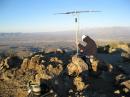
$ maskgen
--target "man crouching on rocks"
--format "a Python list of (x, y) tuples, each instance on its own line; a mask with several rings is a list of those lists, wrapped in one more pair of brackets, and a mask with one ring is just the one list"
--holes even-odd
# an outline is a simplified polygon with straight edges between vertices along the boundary
[(90, 36), (83, 35), (82, 37), (82, 41), (86, 43), (85, 46), (79, 43), (78, 45), (80, 52), (79, 56), (85, 61), (88, 65), (89, 70), (93, 69), (92, 68), (91, 64), (93, 60), (93, 59), (96, 55), (97, 50), (97, 46), (94, 40), (89, 37)]

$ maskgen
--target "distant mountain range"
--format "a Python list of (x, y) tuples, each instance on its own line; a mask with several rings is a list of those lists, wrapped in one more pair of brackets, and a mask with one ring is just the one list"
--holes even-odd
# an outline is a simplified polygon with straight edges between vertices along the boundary
[[(16, 32), (12, 33), (14, 32), (9, 33), (11, 32), (6, 33), (2, 32), (0, 34), (0, 43), (4, 41), (21, 42), (29, 42), (29, 41), (31, 42), (36, 41), (34, 42), (38, 41), (36, 42), (47, 41), (74, 41), (75, 39), (75, 32), (73, 31), (60, 31), (58, 32), (44, 32), (28, 33), (24, 32), (24, 33), (20, 32)], [(80, 30), (79, 37), (80, 37), (80, 39), (83, 34), (88, 35), (97, 40), (106, 40), (123, 41), (129, 41), (130, 43), (130, 27), (102, 27), (98, 28), (85, 28)]]
[(83, 31), (83, 34), (87, 34), (97, 39), (108, 40), (113, 40), (126, 41), (130, 41), (130, 27), (106, 27), (102, 28), (90, 28), (81, 30)]

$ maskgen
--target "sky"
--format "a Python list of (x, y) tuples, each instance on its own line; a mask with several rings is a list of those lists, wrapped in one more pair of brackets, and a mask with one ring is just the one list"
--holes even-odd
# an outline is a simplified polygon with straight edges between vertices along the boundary
[(129, 27), (130, 25), (130, 0), (0, 0), (0, 32), (49, 32), (62, 31), (66, 31), (74, 29), (74, 17), (71, 15), (55, 15), (55, 13), (65, 12), (69, 11), (78, 10), (80, 11), (85, 10), (99, 10), (102, 12), (92, 13), (84, 13), (80, 14), (79, 18), (80, 22), (80, 27), (81, 29), (89, 27), (113, 27), (118, 26), (122, 27), (126, 26)]

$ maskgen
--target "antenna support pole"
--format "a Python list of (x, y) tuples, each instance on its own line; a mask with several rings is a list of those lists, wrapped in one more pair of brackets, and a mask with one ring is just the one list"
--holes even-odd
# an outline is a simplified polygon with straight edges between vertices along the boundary
[(78, 43), (79, 43), (78, 37), (79, 33), (79, 14), (77, 13), (74, 14), (75, 18), (75, 28), (76, 34), (75, 32), (75, 37), (76, 41), (75, 39), (76, 47), (76, 55), (80, 54), (79, 53)]

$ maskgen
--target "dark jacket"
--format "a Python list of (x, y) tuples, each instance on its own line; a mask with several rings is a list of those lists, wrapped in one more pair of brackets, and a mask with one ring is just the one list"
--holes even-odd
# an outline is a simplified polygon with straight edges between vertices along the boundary
[(86, 44), (86, 46), (81, 45), (83, 44), (78, 44), (78, 46), (80, 50), (82, 55), (87, 56), (92, 56), (90, 55), (95, 56), (97, 51), (97, 47), (95, 41), (93, 40), (88, 36), (83, 40)]

